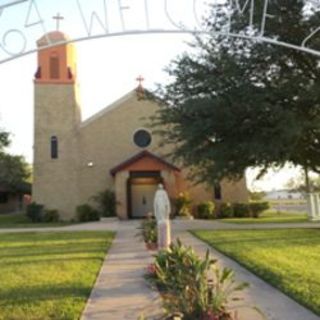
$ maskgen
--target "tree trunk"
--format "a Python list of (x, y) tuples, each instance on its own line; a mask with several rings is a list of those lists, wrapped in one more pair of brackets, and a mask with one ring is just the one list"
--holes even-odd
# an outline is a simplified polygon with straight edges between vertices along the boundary
[(312, 190), (311, 189), (309, 174), (309, 171), (307, 166), (304, 166), (305, 177), (306, 189), (306, 193), (311, 193)]

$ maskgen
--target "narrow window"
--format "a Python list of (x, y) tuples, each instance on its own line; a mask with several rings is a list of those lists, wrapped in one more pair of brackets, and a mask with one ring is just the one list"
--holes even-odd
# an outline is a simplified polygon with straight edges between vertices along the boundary
[(60, 77), (59, 57), (56, 55), (52, 55), (50, 58), (50, 78), (53, 79), (59, 79)]
[(219, 183), (215, 185), (214, 188), (214, 196), (215, 200), (221, 200), (222, 198), (221, 186)]
[(51, 158), (53, 159), (57, 159), (58, 157), (58, 140), (56, 136), (52, 136), (51, 139)]

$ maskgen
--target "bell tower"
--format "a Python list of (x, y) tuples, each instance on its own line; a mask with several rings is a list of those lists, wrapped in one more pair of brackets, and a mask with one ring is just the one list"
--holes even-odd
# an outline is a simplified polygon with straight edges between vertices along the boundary
[(65, 220), (74, 216), (78, 193), (77, 172), (79, 127), (81, 122), (81, 112), (79, 104), (78, 93), (75, 50), (73, 44), (65, 44), (69, 39), (63, 32), (55, 31), (47, 34), (37, 41), (38, 50), (38, 64), (34, 81), (34, 170), (33, 199), (38, 203), (42, 204), (48, 209), (56, 209)]
[[(38, 69), (35, 75), (35, 84), (76, 84), (76, 62), (75, 49), (72, 44), (63, 44), (59, 45), (59, 43), (65, 42), (69, 40), (68, 37), (61, 32), (57, 31), (46, 34), (36, 42), (39, 50), (38, 54)], [(57, 46), (46, 49), (42, 49), (52, 44), (57, 44)]]

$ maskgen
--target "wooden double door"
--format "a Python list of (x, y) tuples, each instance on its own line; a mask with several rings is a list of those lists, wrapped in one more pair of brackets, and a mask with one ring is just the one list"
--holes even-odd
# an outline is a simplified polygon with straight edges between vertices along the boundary
[(135, 177), (130, 180), (130, 188), (129, 190), (131, 218), (144, 218), (149, 214), (153, 214), (153, 205), (155, 193), (158, 187), (158, 184), (163, 181), (160, 177), (160, 171), (158, 175), (153, 176)]

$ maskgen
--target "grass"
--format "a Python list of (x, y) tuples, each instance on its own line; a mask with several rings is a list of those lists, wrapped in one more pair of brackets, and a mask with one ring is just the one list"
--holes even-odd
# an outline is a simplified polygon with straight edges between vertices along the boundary
[(72, 224), (71, 222), (66, 222), (44, 223), (33, 223), (25, 214), (21, 213), (15, 214), (17, 213), (12, 213), (14, 214), (0, 214), (0, 229), (3, 228), (30, 228), (49, 227), (53, 227), (64, 226)]
[(202, 231), (196, 231), (194, 234), (221, 252), (232, 258), (271, 284), (290, 296), (316, 313), (320, 316), (320, 270), (319, 266), (320, 260), (320, 230), (312, 229), (283, 229), (279, 230), (246, 230)]
[(0, 234), (0, 320), (38, 320), (55, 319), (60, 320), (79, 319), (103, 261), (107, 250), (113, 240), (113, 233), (107, 232), (59, 232), (55, 233)]
[(283, 212), (271, 211), (272, 210), (264, 212), (259, 218), (232, 218), (222, 219), (218, 221), (229, 223), (244, 224), (277, 223), (297, 223), (308, 222), (308, 218), (306, 213)]

